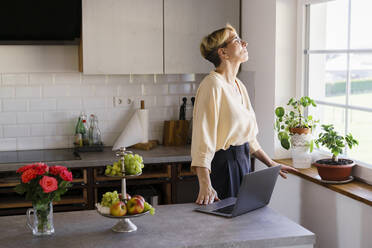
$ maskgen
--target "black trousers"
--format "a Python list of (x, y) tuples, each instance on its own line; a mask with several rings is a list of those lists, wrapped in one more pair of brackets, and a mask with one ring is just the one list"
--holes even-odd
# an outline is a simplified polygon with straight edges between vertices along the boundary
[(217, 192), (219, 199), (224, 199), (230, 197), (236, 197), (243, 177), (245, 174), (250, 173), (250, 158), (249, 147), (248, 142), (244, 144), (239, 146), (231, 146), (226, 150), (220, 150), (216, 152), (212, 161), (211, 166), (211, 174), (210, 174), (212, 186)]

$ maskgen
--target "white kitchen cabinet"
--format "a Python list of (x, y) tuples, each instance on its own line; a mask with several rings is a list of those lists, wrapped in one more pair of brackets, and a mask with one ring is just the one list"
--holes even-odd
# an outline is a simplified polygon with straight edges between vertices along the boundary
[(240, 0), (164, 0), (164, 51), (165, 73), (207, 73), (213, 69), (213, 65), (202, 57), (200, 53), (200, 44), (203, 37), (216, 29), (224, 27), (229, 22), (239, 33), (240, 7)]
[(83, 23), (82, 29), (83, 49), (83, 73), (88, 74), (144, 74), (163, 73), (163, 0), (82, 0), (82, 7), (83, 13), (82, 17)]

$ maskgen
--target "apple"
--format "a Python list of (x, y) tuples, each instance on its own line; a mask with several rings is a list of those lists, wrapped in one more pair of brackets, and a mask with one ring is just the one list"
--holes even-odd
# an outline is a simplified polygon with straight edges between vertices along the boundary
[(135, 195), (131, 198), (137, 198), (143, 201), (144, 202), (146, 202), (144, 198), (142, 197), (144, 196), (139, 195)]
[(138, 214), (143, 212), (144, 210), (144, 201), (136, 197), (132, 197), (129, 201), (128, 199), (127, 206), (128, 214)]
[(127, 211), (127, 208), (124, 202), (120, 201), (115, 203), (110, 207), (110, 214), (114, 216), (122, 216), (126, 215)]

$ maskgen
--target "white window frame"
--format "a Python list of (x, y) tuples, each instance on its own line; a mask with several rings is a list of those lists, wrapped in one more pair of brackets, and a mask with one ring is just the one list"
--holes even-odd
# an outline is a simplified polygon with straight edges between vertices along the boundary
[[(311, 4), (333, 1), (335, 0), (299, 0), (297, 8), (297, 42), (296, 73), (296, 96), (300, 97), (308, 94), (308, 66), (309, 62), (308, 60), (309, 56), (305, 56), (309, 47), (309, 42), (307, 39), (307, 33), (309, 29), (309, 15), (307, 6)], [(354, 168), (353, 173), (354, 176), (367, 183), (372, 185), (372, 165), (366, 163), (361, 161), (355, 160), (357, 164)], [(372, 109), (361, 107), (317, 101), (316, 101), (318, 103), (327, 106), (341, 107), (345, 109), (358, 110), (372, 112)], [(347, 52), (347, 58), (349, 61), (349, 53), (359, 53), (372, 52), (372, 49), (351, 49), (347, 50), (337, 50), (337, 52)], [(312, 49), (311, 54), (329, 52), (325, 50), (318, 51)], [(321, 150), (317, 150), (317, 152), (322, 155), (329, 155), (330, 153)], [(349, 98), (349, 82), (346, 85), (346, 97)], [(348, 110), (345, 113), (345, 120), (348, 120)], [(349, 68), (347, 68), (347, 76), (349, 79)], [(346, 121), (345, 126), (347, 131), (348, 122)], [(349, 21), (350, 19), (350, 7), (349, 9)], [(347, 31), (350, 32), (350, 26)], [(348, 33), (348, 39), (351, 37)]]

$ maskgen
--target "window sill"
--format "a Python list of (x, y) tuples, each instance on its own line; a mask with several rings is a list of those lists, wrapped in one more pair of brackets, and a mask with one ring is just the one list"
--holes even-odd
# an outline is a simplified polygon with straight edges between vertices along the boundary
[[(353, 180), (352, 182), (344, 184), (330, 184), (322, 183), (318, 178), (318, 173), (316, 167), (312, 166), (311, 168), (305, 169), (298, 169), (299, 172), (294, 172), (292, 173), (302, 178), (320, 185), (342, 194), (351, 198), (357, 200), (366, 204), (372, 207), (372, 186), (365, 183), (357, 180)], [(284, 165), (293, 166), (292, 159), (276, 159), (275, 161)]]

